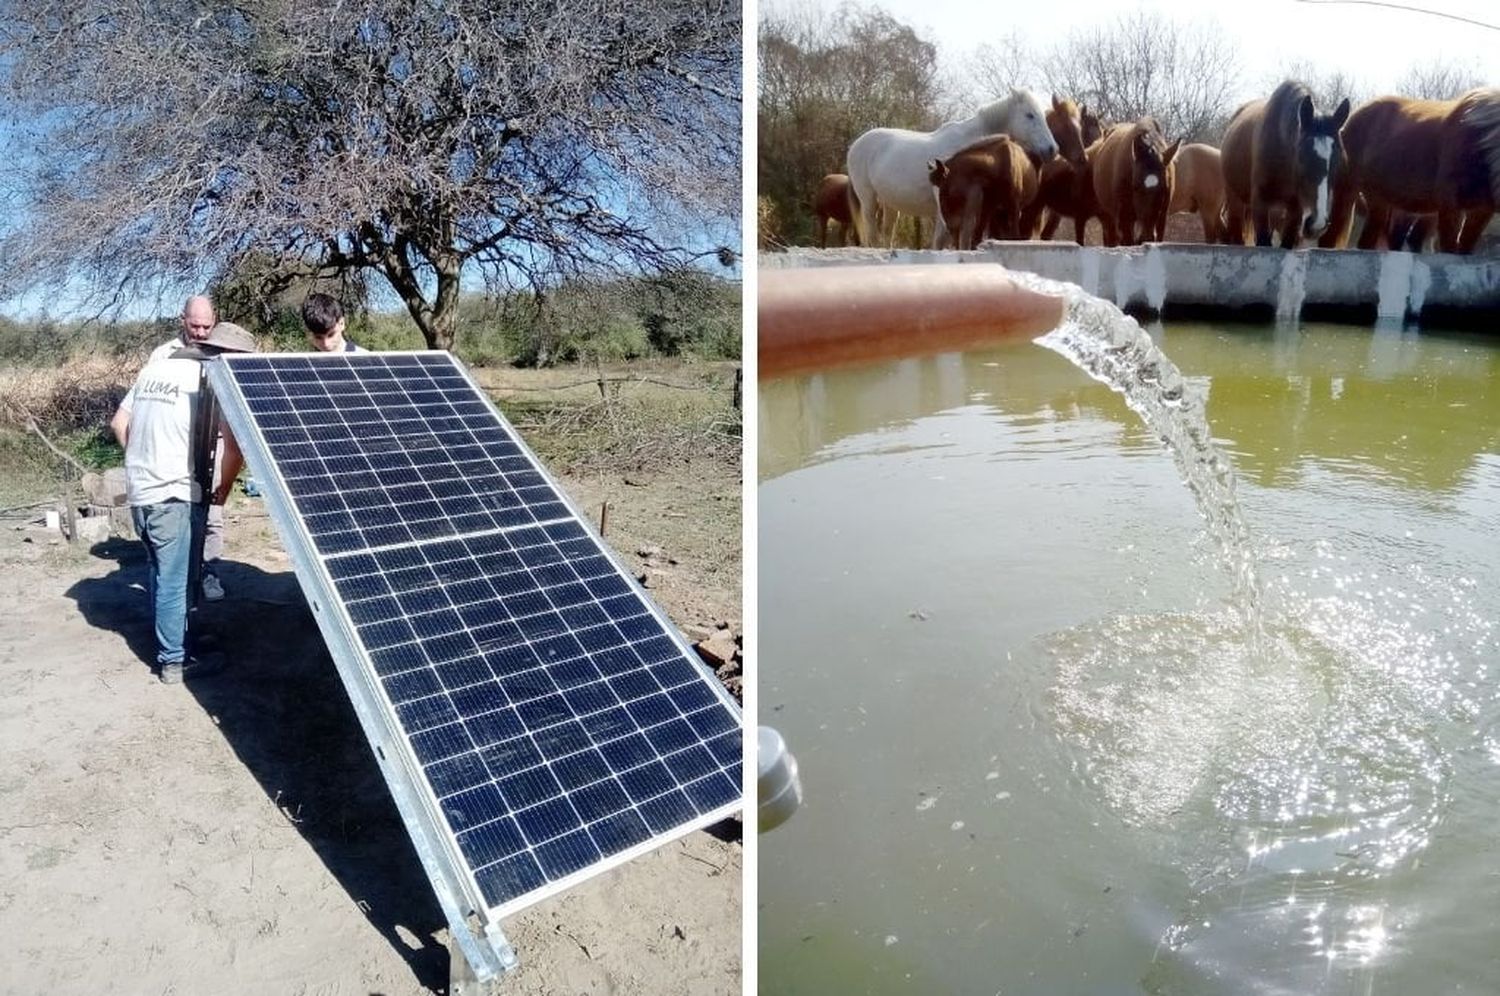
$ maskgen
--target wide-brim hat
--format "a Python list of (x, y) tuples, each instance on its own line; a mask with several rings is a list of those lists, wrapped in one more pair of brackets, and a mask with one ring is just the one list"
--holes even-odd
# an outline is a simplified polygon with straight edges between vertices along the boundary
[(256, 342), (252, 334), (242, 327), (232, 322), (218, 322), (210, 331), (206, 339), (199, 341), (196, 345), (211, 347), (226, 351), (245, 352), (255, 352), (257, 348)]

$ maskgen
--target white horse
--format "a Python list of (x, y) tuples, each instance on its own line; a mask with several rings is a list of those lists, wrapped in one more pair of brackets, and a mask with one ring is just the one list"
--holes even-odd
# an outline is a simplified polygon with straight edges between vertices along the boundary
[(1009, 96), (982, 107), (967, 119), (946, 123), (930, 133), (890, 128), (874, 128), (859, 136), (847, 150), (847, 171), (860, 209), (855, 219), (861, 245), (879, 246), (874, 234), (888, 235), (893, 242), (897, 213), (933, 219), (935, 249), (946, 242), (946, 231), (929, 176), (929, 161), (948, 157), (973, 142), (990, 134), (1005, 133), (1043, 163), (1058, 155), (1058, 146), (1046, 123), (1044, 105), (1034, 93), (1013, 89)]

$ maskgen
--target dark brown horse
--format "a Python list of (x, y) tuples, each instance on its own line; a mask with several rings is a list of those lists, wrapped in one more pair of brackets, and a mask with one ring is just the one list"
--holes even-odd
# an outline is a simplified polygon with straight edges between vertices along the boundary
[(1388, 234), (1393, 210), (1418, 215), (1436, 214), (1439, 250), (1447, 252), (1471, 253), (1482, 231), (1500, 205), (1500, 88), (1479, 88), (1447, 102), (1383, 96), (1364, 105), (1350, 117), (1342, 135), (1349, 164), (1335, 191), (1332, 223), (1320, 245), (1346, 246), (1355, 200), (1362, 195), (1369, 211), (1358, 247), (1375, 249)]
[(1037, 195), (1037, 173), (1034, 164), (1021, 146), (1004, 134), (988, 137), (966, 147), (946, 160), (934, 160), (929, 163), (929, 177), (935, 189), (938, 208), (950, 238), (956, 238), (958, 249), (973, 249), (983, 237), (1014, 239), (1021, 237), (1022, 213)]
[(826, 248), (829, 222), (833, 221), (839, 224), (840, 245), (848, 245), (852, 236), (855, 245), (859, 243), (853, 227), (852, 190), (848, 176), (842, 173), (831, 173), (822, 178), (813, 200), (814, 213), (817, 219), (820, 248)]
[(1131, 125), (1121, 125), (1108, 132), (1090, 157), (1088, 170), (1092, 175), (1092, 184), (1106, 246), (1137, 244), (1141, 241), (1161, 241), (1164, 236), (1167, 210), (1171, 197), (1171, 176), (1168, 168), (1180, 145), (1180, 139), (1167, 144), (1158, 124), (1153, 118), (1145, 117)]
[(1349, 116), (1349, 100), (1343, 100), (1332, 114), (1317, 114), (1310, 91), (1297, 81), (1286, 81), (1277, 86), (1269, 98), (1250, 102), (1237, 109), (1226, 131), (1221, 148), (1225, 184), (1228, 242), (1243, 243), (1247, 211), (1254, 225), (1256, 245), (1271, 245), (1271, 212), (1281, 209), (1281, 247), (1292, 249), (1301, 235), (1316, 239), (1330, 223), (1332, 190), (1343, 170), (1344, 153), (1339, 134)]

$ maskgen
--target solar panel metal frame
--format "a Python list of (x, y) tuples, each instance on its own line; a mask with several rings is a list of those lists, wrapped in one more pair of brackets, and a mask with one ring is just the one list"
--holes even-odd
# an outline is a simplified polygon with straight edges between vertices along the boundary
[[(206, 364), (211, 388), (254, 476), (262, 485), (267, 510), (279, 534), (365, 734), (374, 751), (401, 816), (457, 943), (481, 982), (517, 967), (518, 959), (499, 924), (505, 916), (739, 811), (743, 805), (743, 770), (739, 794), (733, 801), (628, 847), (506, 903), (492, 907), (486, 903), (425, 776), (355, 632), (356, 627), (337, 592), (262, 433), (228, 367), (242, 356), (227, 353)], [(743, 717), (737, 702), (699, 659), (681, 633), (639, 584), (461, 362), (449, 356), (452, 369), (459, 373), (578, 523), (687, 659), (702, 672), (708, 685), (737, 722), (743, 747)], [(285, 353), (276, 358), (325, 360), (350, 354)], [(396, 351), (370, 354), (378, 357), (433, 356), (432, 352)]]

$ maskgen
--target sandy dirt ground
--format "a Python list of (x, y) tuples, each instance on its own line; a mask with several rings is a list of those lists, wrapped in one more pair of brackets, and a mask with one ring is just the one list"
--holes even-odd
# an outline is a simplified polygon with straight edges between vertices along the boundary
[[(261, 502), (237, 495), (230, 509), (224, 578), (231, 597), (202, 611), (206, 632), (217, 633), (232, 662), (227, 673), (185, 685), (161, 686), (145, 664), (153, 652), (140, 543), (116, 539), (84, 551), (50, 543), (44, 533), (7, 527), (0, 544), (0, 673), (6, 678), (0, 708), (0, 878), (0, 992), (19, 994), (402, 994), (446, 991), (449, 971), (445, 922)], [(741, 825), (731, 822), (686, 837), (520, 913), (503, 925), (522, 962), (494, 991), (535, 994), (712, 994), (740, 992)], [(677, 563), (651, 576), (652, 593), (680, 626), (740, 620), (739, 471), (715, 462), (653, 474), (562, 479), (580, 509), (610, 503), (607, 539), (632, 565), (646, 546), (658, 546)]]

